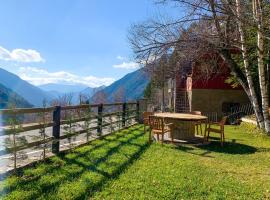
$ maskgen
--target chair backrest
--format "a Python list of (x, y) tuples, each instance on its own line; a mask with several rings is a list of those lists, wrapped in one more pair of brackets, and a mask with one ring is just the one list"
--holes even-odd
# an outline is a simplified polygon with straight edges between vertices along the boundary
[(163, 118), (158, 117), (153, 115), (150, 115), (149, 118), (149, 125), (151, 129), (162, 130), (163, 130), (164, 126), (164, 122)]
[(224, 127), (224, 126), (226, 123), (228, 117), (226, 116), (224, 117), (223, 117), (221, 121), (220, 120), (219, 125)]
[(155, 114), (152, 112), (143, 112), (143, 118), (144, 124), (148, 125), (149, 123), (149, 116)]
[(188, 113), (192, 114), (197, 115), (202, 115), (201, 111), (192, 111)]

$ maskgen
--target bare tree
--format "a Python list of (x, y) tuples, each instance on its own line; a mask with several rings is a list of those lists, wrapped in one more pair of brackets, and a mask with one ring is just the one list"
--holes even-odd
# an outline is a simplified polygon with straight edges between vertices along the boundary
[[(265, 129), (266, 132), (270, 133), (269, 124), (269, 115), (268, 110), (269, 96), (268, 81), (269, 73), (266, 69), (267, 54), (265, 50), (265, 43), (269, 43), (269, 39), (265, 33), (269, 31), (269, 1), (263, 0), (198, 0), (161, 0), (156, 2), (163, 4), (172, 3), (186, 9), (185, 17), (175, 20), (152, 20), (139, 24), (133, 25), (129, 35), (129, 39), (137, 59), (141, 62), (146, 60), (146, 62), (152, 57), (157, 57), (173, 49), (181, 58), (188, 56), (194, 59), (193, 55), (201, 55), (207, 52), (217, 53), (226, 63), (230, 69), (232, 74), (243, 88), (248, 96), (253, 107), (259, 127)], [(254, 63), (254, 54), (258, 61)], [(259, 80), (259, 85), (255, 84), (257, 79)], [(242, 57), (238, 56), (240, 51)]]
[(88, 104), (89, 102), (90, 97), (88, 95), (81, 93), (80, 93), (78, 97), (79, 98), (79, 102), (80, 106), (82, 104)]
[(63, 106), (72, 105), (72, 101), (74, 94), (72, 93), (67, 93), (65, 94), (64, 94), (55, 99), (52, 100), (50, 104), (53, 106)]

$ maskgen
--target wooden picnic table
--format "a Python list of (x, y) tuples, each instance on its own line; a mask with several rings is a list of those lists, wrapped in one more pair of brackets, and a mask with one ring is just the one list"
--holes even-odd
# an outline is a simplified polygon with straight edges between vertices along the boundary
[(203, 121), (207, 120), (207, 117), (202, 115), (198, 115), (183, 113), (155, 113), (154, 115), (158, 117), (164, 118), (164, 121), (167, 123), (173, 123), (174, 125), (173, 132), (172, 132), (175, 139), (183, 140), (187, 140), (192, 139), (195, 137), (195, 123), (199, 121)]

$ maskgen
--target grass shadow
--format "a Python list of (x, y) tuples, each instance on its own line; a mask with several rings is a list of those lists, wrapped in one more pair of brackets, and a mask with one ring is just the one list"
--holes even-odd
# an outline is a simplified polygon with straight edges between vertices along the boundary
[(86, 199), (92, 196), (94, 192), (100, 190), (109, 180), (117, 178), (122, 172), (138, 159), (149, 146), (141, 127), (139, 128), (125, 130), (97, 141), (92, 146), (91, 144), (74, 150), (74, 152), (53, 157), (49, 162), (38, 165), (34, 168), (29, 168), (19, 177), (10, 177), (3, 188), (2, 192), (4, 192), (7, 199), (13, 199), (17, 198), (22, 199), (51, 199), (53, 196), (53, 199)]
[(212, 141), (207, 145), (201, 145), (197, 147), (199, 148), (207, 151), (214, 152), (229, 154), (251, 154), (255, 153), (258, 149), (252, 146), (247, 145), (239, 143), (233, 142), (225, 142), (223, 146), (222, 147), (220, 141), (216, 140)]
[[(203, 152), (204, 153), (200, 153), (194, 152), (195, 148), (195, 146), (191, 146), (191, 144), (186, 144), (184, 145), (178, 145), (173, 147), (174, 149), (187, 153), (194, 155), (206, 157), (210, 158), (214, 158), (210, 155), (207, 155), (211, 153), (212, 152), (208, 150)], [(196, 146), (197, 148), (197, 145)]]
[[(211, 152), (215, 152), (229, 154), (252, 154), (256, 152), (262, 151), (263, 152), (269, 152), (270, 150), (270, 149), (266, 148), (257, 148), (245, 144), (237, 143), (235, 139), (233, 139), (230, 141), (226, 141), (223, 146), (221, 146), (220, 139), (216, 137), (209, 137), (210, 141), (208, 144), (193, 145), (191, 144), (174, 145), (173, 148), (177, 150), (181, 151), (195, 155), (206, 157), (212, 157), (212, 156), (208, 154), (211, 154)], [(199, 153), (195, 152), (196, 148), (200, 149), (205, 151), (203, 153)]]

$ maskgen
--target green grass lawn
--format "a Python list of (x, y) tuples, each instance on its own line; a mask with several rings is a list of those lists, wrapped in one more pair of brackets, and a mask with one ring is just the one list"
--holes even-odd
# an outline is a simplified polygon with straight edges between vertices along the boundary
[(147, 140), (148, 136), (143, 134), (143, 129), (140, 125), (107, 137), (101, 140), (97, 140), (86, 146), (79, 148), (68, 154), (52, 158), (48, 161), (31, 168), (25, 169), (21, 177), (14, 176), (7, 178), (1, 186), (0, 190), (3, 199), (124, 199), (270, 199), (270, 137), (250, 133), (242, 127), (227, 126), (225, 130), (226, 144), (222, 148), (216, 138), (212, 138), (211, 145), (197, 147), (189, 145), (176, 146), (168, 144), (162, 146), (156, 142), (148, 146)]

